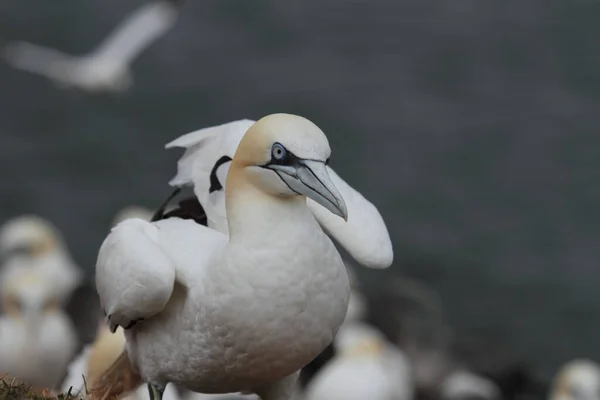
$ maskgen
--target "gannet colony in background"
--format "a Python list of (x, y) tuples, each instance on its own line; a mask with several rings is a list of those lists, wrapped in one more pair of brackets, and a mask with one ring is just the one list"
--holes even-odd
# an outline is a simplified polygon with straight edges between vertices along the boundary
[(177, 19), (181, 0), (158, 0), (144, 5), (133, 13), (124, 21), (95, 49), (90, 53), (80, 56), (69, 55), (57, 50), (25, 42), (15, 42), (8, 45), (3, 49), (3, 56), (8, 63), (15, 68), (44, 76), (54, 81), (58, 86), (66, 88), (74, 87), (91, 92), (125, 92), (133, 85), (133, 76), (130, 70), (130, 65), (144, 50), (173, 27)]
[(67, 315), (61, 310), (60, 299), (52, 286), (57, 278), (50, 279), (40, 270), (22, 268), (9, 275), (2, 283), (2, 315), (0, 319), (0, 371), (17, 380), (29, 384), (38, 392), (45, 388), (55, 388), (60, 382), (70, 360), (75, 353), (77, 342), (75, 329)]
[(563, 366), (556, 375), (553, 382), (550, 395), (548, 400), (577, 400), (581, 399), (592, 400), (596, 400), (600, 399), (600, 366), (591, 360), (585, 359), (574, 359)]
[[(152, 400), (159, 400), (168, 382), (195, 392), (208, 393), (244, 392), (257, 394), (264, 400), (288, 400), (293, 397), (299, 370), (318, 355), (333, 339), (345, 316), (350, 293), (347, 273), (340, 255), (321, 225), (345, 247), (358, 246), (352, 255), (372, 267), (385, 268), (392, 262), (392, 251), (387, 233), (374, 252), (358, 240), (373, 223), (385, 226), (377, 211), (365, 218), (369, 212), (344, 199), (344, 193), (359, 195), (349, 200), (370, 204), (327, 166), (331, 151), (326, 137), (316, 125), (302, 117), (275, 113), (252, 124), (234, 145), (224, 188), (224, 224), (215, 229), (200, 224), (193, 218), (168, 218), (150, 222), (134, 219), (125, 220), (113, 229), (101, 246), (96, 267), (96, 285), (111, 331), (123, 326), (126, 338), (126, 350), (92, 390), (96, 397), (123, 392), (126, 375), (139, 378), (132, 383), (148, 382)], [(192, 179), (201, 166), (193, 165), (187, 172)], [(201, 204), (205, 200), (194, 187)], [(356, 221), (365, 223), (356, 227)]]

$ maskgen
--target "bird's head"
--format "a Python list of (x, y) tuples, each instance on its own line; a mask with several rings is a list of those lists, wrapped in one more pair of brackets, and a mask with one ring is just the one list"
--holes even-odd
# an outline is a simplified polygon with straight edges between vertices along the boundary
[(302, 117), (288, 114), (273, 114), (260, 119), (250, 127), (242, 139), (233, 158), (227, 179), (227, 190), (228, 196), (233, 194), (240, 183), (239, 177), (243, 176), (244, 180), (268, 195), (284, 199), (305, 196), (313, 200), (335, 214), (347, 220), (347, 209), (344, 201), (331, 179), (327, 170), (331, 150), (325, 134), (312, 122)]
[(61, 251), (62, 247), (62, 240), (57, 230), (47, 221), (39, 217), (30, 215), (26, 215), (12, 219), (5, 224), (0, 230), (0, 258), (3, 262), (15, 258), (35, 259), (43, 257), (55, 251)]
[(556, 376), (554, 380), (551, 397), (550, 395), (551, 400), (596, 400), (600, 399), (600, 368), (597, 364), (590, 360), (584, 359), (575, 359), (563, 366)]

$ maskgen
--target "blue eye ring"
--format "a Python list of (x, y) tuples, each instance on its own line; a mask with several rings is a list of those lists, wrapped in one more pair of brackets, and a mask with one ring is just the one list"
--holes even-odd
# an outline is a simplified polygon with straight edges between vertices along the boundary
[(274, 143), (272, 147), (271, 155), (274, 160), (280, 161), (284, 160), (287, 156), (287, 151), (284, 146), (279, 143)]

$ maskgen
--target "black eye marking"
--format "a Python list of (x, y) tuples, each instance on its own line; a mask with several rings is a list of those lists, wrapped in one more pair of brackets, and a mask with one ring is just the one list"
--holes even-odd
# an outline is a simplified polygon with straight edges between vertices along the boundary
[(284, 146), (279, 143), (274, 143), (272, 147), (271, 156), (273, 160), (278, 161), (284, 161), (287, 157), (287, 151)]
[(330, 161), (330, 157), (326, 159), (325, 164), (325, 165), (329, 165)]
[(221, 183), (220, 183), (216, 174), (217, 171), (220, 166), (228, 162), (232, 161), (232, 158), (226, 155), (224, 155), (216, 162), (211, 171), (210, 176), (210, 183), (209, 194), (215, 191), (218, 191), (224, 188)]

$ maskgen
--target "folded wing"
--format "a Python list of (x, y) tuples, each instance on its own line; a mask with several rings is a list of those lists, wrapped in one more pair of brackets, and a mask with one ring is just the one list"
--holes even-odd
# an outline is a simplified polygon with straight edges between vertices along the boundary
[(143, 319), (149, 318), (163, 310), (172, 295), (176, 274), (176, 267), (161, 248), (158, 228), (151, 223), (138, 219), (128, 219), (114, 227), (101, 246), (98, 257), (96, 269), (96, 284), (101, 306), (107, 316), (110, 329), (113, 333), (119, 325), (127, 329)]

